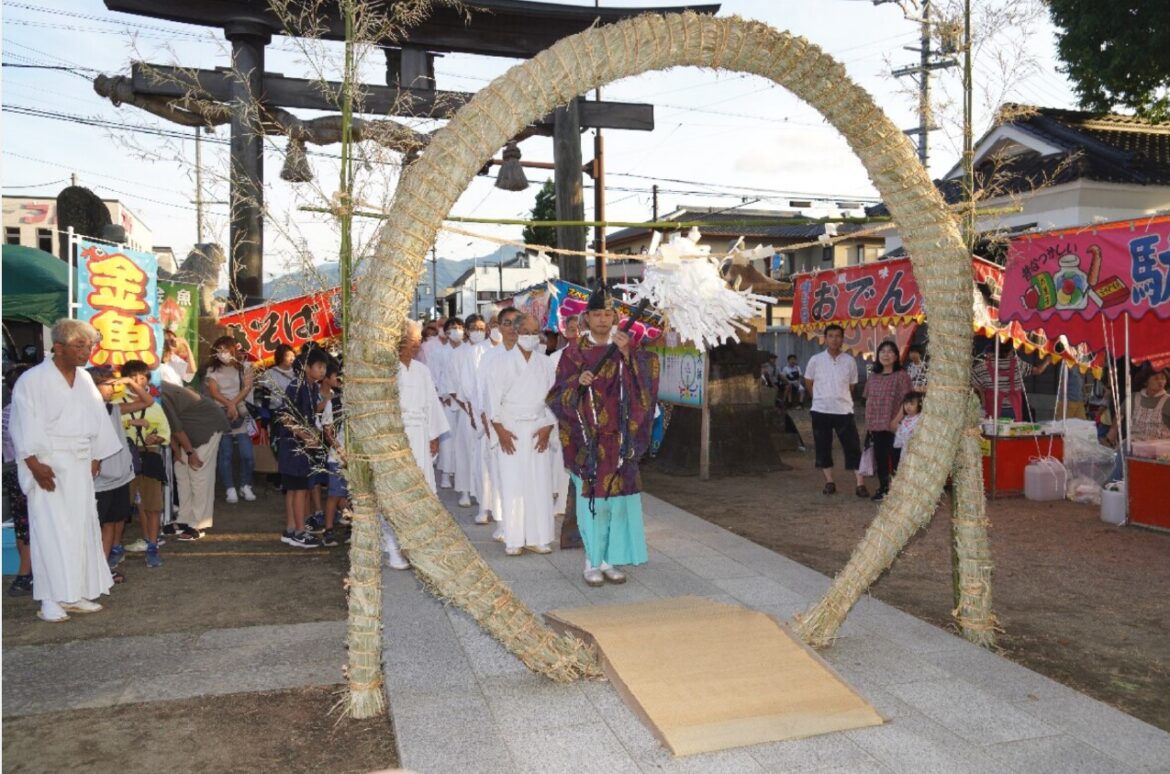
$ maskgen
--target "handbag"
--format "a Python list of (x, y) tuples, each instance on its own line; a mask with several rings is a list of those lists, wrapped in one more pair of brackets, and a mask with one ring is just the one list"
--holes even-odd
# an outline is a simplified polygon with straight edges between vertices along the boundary
[[(143, 475), (164, 483), (168, 480), (165, 462), (161, 454), (156, 451), (151, 451), (144, 434), (143, 428), (135, 426), (136, 443), (130, 444), (134, 465), (134, 471), (136, 475)], [(135, 414), (130, 415), (136, 419), (144, 419), (147, 410), (143, 409)]]

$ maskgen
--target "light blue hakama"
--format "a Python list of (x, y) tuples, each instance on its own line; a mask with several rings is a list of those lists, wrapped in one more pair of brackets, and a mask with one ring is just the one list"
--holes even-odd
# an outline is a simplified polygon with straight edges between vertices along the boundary
[(578, 528), (584, 543), (587, 558), (592, 566), (599, 567), (604, 564), (615, 565), (636, 565), (646, 563), (648, 556), (645, 535), (641, 494), (594, 498), (595, 515), (590, 512), (589, 498), (581, 495), (584, 487), (580, 477), (571, 475), (576, 491), (576, 511)]

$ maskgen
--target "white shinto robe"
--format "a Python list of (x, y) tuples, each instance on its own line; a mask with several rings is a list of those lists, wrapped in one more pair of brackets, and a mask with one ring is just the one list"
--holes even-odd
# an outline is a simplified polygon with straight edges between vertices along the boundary
[(427, 366), (415, 360), (408, 368), (400, 362), (398, 368), (398, 383), (400, 406), (405, 430), (415, 459), (432, 491), (436, 491), (433, 460), (430, 451), (430, 441), (443, 435), (448, 429), (445, 412), (438, 398), (430, 371)]
[[(102, 399), (88, 372), (76, 369), (72, 388), (50, 358), (28, 371), (17, 383), (13, 392), (10, 432), (16, 453), (20, 486), (28, 498), (31, 561), (34, 578), (34, 600), (61, 603), (95, 598), (109, 591), (113, 581), (102, 547), (91, 467), (92, 460), (108, 457), (119, 451), (119, 443)], [(39, 487), (25, 461), (30, 455), (53, 468), (56, 488), (51, 493)]]
[[(479, 485), (477, 445), (478, 421), (473, 425), (470, 414), (458, 402), (452, 401), (453, 414), (447, 417), (452, 424), (452, 439), (454, 462), (454, 477), (453, 488), (458, 492), (478, 496)], [(479, 348), (465, 341), (457, 348), (452, 349), (448, 356), (445, 387), (460, 401), (468, 403), (463, 381), (468, 380), (473, 384), (475, 363), (478, 359)]]
[(490, 420), (499, 424), (516, 436), (514, 454), (505, 454), (496, 438), (493, 444), (499, 470), (499, 495), (506, 547), (545, 546), (553, 540), (555, 528), (552, 504), (550, 450), (536, 452), (536, 433), (542, 428), (556, 425), (556, 419), (546, 404), (546, 398), (556, 379), (549, 357), (540, 352), (533, 352), (526, 362), (519, 346), (492, 357), (487, 363), (486, 384)]
[(503, 345), (493, 345), (486, 349), (477, 371), (475, 388), (477, 417), (481, 413), (489, 418), (480, 441), (481, 466), (480, 470), (481, 484), (480, 511), (490, 511), (494, 520), (498, 522), (502, 520), (502, 514), (499, 496), (499, 471), (495, 445), (496, 440), (494, 431), (490, 424), (490, 404), (487, 393), (487, 375), (489, 371), (489, 361), (507, 351)]
[[(457, 470), (455, 486), (456, 491), (467, 491), (480, 502), (481, 511), (491, 506), (485, 506), (484, 443), (485, 432), (480, 415), (484, 408), (481, 398), (479, 375), (484, 356), (492, 348), (486, 341), (477, 345), (466, 343), (454, 353), (455, 373), (454, 383), (457, 398), (470, 407), (471, 414), (465, 429), (466, 433), (462, 438), (457, 437), (457, 444), (466, 445), (462, 452), (457, 450)], [(468, 461), (466, 474), (458, 473), (461, 454), (466, 456)], [(490, 485), (486, 490), (490, 500)], [(465, 483), (468, 489), (460, 488)]]
[[(430, 370), (441, 403), (453, 390), (450, 386), (448, 376), (454, 349), (445, 344), (429, 353), (427, 366)], [(454, 440), (458, 407), (453, 404), (449, 407), (443, 402), (443, 407), (449, 429), (440, 439), (440, 448), (437, 460), (437, 468), (440, 473), (453, 475), (455, 471), (455, 451)]]

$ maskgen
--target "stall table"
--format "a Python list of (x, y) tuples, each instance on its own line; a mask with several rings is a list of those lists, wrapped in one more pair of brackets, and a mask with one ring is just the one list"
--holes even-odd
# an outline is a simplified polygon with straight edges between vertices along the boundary
[(1063, 436), (1055, 434), (1015, 435), (990, 435), (984, 434), (982, 438), (984, 489), (989, 497), (1019, 496), (1025, 492), (1025, 468), (1033, 458), (1047, 454), (1063, 462)]
[(1128, 478), (1128, 500), (1129, 520), (1131, 524), (1170, 531), (1170, 461), (1139, 457), (1127, 456)]

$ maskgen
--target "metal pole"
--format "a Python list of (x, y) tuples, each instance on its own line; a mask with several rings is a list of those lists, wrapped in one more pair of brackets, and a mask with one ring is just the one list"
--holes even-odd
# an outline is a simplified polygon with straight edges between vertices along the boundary
[(659, 200), (658, 195), (659, 189), (657, 184), (652, 184), (652, 222), (657, 223), (659, 218)]
[(432, 255), (432, 304), (436, 314), (436, 317), (441, 316), (438, 312), (437, 279), (437, 250), (434, 244), (431, 251)]
[(924, 0), (921, 31), (920, 72), (919, 138), (918, 155), (923, 167), (927, 167), (928, 159), (928, 135), (930, 127), (930, 71), (931, 57), (930, 13), (931, 9), (929, 0)]
[[(963, 146), (963, 189), (965, 200), (965, 206), (963, 218), (965, 235), (969, 252), (973, 252), (976, 231), (975, 224), (973, 128), (973, 77), (970, 0), (965, 0), (964, 11), (964, 107)], [(925, 147), (925, 135), (923, 135), (923, 147)]]
[(601, 224), (605, 219), (604, 141), (601, 129), (597, 129), (594, 140), (594, 159), (593, 163), (595, 220), (599, 222), (595, 229), (595, 249), (598, 254), (595, 258), (595, 273), (599, 286), (604, 286), (607, 280), (606, 259), (602, 254), (606, 252), (606, 240), (605, 227)]
[(195, 181), (196, 185), (195, 200), (197, 215), (197, 243), (204, 244), (204, 222), (203, 199), (202, 168), (202, 142), (201, 138), (202, 132), (201, 127), (195, 126)]

